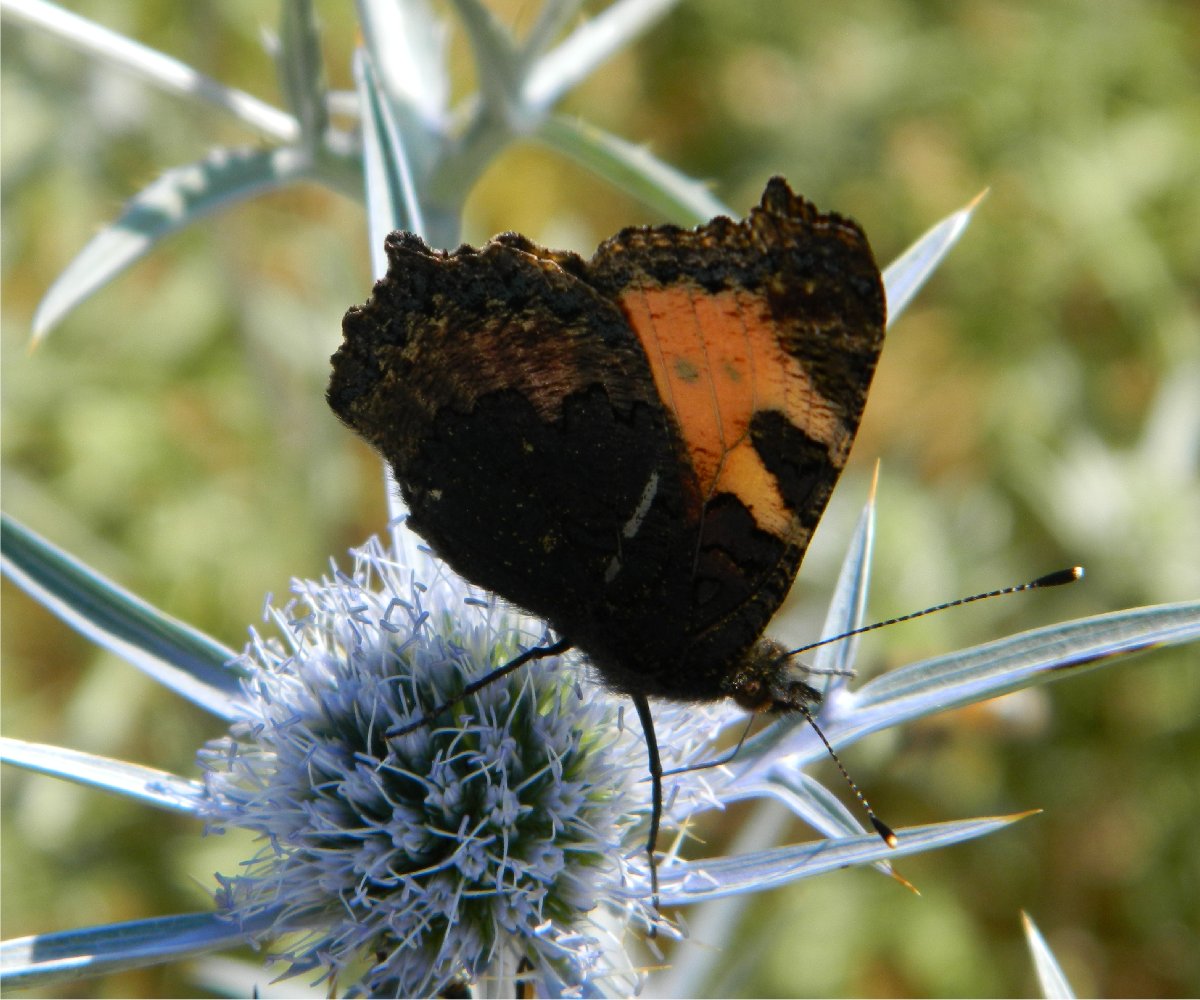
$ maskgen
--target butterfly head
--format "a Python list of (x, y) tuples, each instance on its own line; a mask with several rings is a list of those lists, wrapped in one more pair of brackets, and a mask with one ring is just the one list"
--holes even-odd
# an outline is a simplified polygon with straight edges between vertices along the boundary
[(801, 672), (789, 661), (788, 650), (778, 642), (764, 637), (751, 646), (725, 682), (726, 693), (747, 711), (781, 713), (801, 711), (815, 711), (823, 698), (819, 691), (801, 679)]

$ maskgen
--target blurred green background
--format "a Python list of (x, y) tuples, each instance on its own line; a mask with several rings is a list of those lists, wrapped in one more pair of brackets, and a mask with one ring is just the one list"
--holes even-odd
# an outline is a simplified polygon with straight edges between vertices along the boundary
[[(780, 172), (818, 205), (857, 218), (885, 263), (934, 221), (991, 188), (964, 240), (889, 337), (854, 454), (776, 633), (811, 639), (876, 459), (883, 462), (872, 615), (882, 617), (1081, 562), (1089, 576), (1075, 588), (997, 601), (884, 631), (862, 647), (867, 672), (1058, 620), (1200, 595), (1200, 12), (1196, 3), (970, 0), (834, 4), (689, 0), (569, 97), (565, 107), (704, 179), (739, 213), (755, 202), (768, 175)], [(256, 142), (233, 122), (90, 63), (56, 42), (6, 22), (0, 64), (3, 191), (3, 508), (158, 606), (239, 648), (269, 593), (285, 594), (291, 576), (314, 576), (385, 521), (378, 463), (328, 412), (321, 397), (343, 310), (367, 297), (371, 281), (362, 205), (311, 186), (247, 202), (176, 237), (78, 310), (34, 353), (27, 350), (31, 312), (55, 276), (126, 199), (170, 166), (199, 159), (212, 145)], [(896, 826), (1034, 808), (1046, 810), (1001, 835), (902, 863), (920, 898), (867, 870), (847, 871), (756, 898), (743, 923), (699, 943), (720, 955), (710, 992), (767, 995), (1019, 995), (1037, 991), (1017, 912), (1034, 916), (1080, 995), (1183, 996), (1200, 994), (1200, 655), (1176, 649), (870, 739), (844, 755), (881, 815)], [(3, 787), (3, 920), (5, 937), (206, 908), (213, 870), (231, 870), (241, 850), (226, 838), (199, 839), (193, 824), (93, 792), (7, 770)], [(82, 639), (5, 582), (3, 596), (3, 732), (63, 744), (192, 774), (195, 747), (219, 733), (214, 722)], [(586, 252), (623, 225), (664, 221), (543, 149), (526, 144), (504, 154), (468, 201), (467, 240), (514, 228), (540, 242)], [(260, 33), (278, 23), (277, 4), (72, 3), (67, 6), (269, 101), (280, 99)], [(168, 967), (77, 985), (77, 995), (194, 993), (184, 970)], [(348, 4), (319, 2), (330, 82), (346, 88), (355, 29)], [(703, 832), (714, 853), (761, 815), (734, 810)], [(494, 4), (517, 31), (533, 22), (535, 3)], [(463, 95), (473, 82), (458, 32), (452, 38)]]

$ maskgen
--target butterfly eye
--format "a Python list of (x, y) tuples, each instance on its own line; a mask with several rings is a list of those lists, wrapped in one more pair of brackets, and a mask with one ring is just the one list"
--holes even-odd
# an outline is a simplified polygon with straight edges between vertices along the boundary
[(768, 693), (767, 688), (763, 681), (755, 678), (750, 678), (738, 683), (732, 692), (732, 696), (739, 706), (751, 712), (762, 712), (771, 710), (773, 706), (773, 700)]

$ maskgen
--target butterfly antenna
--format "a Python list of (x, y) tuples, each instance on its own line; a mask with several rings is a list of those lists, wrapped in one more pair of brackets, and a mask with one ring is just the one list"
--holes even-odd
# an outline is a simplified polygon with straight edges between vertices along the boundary
[(1038, 589), (1060, 586), (1075, 582), (1084, 576), (1084, 567), (1076, 566), (1044, 575), (1026, 583), (972, 595), (890, 619), (873, 623), (793, 649), (780, 656), (781, 661), (822, 646), (881, 628), (908, 621), (934, 613), (986, 599)]
[[(1048, 574), (1026, 583), (964, 597), (916, 612), (874, 623), (794, 649), (780, 657), (781, 661), (824, 645), (877, 629), (907, 621), (940, 611), (986, 599), (1029, 590), (1065, 585), (1076, 581), (1084, 575), (1084, 568), (1076, 566)], [(796, 706), (819, 737), (853, 793), (865, 811), (873, 827), (889, 847), (896, 847), (898, 842), (895, 832), (878, 818), (865, 796), (849, 774), (807, 705), (800, 701)]]
[(896, 848), (899, 840), (893, 830), (876, 815), (869, 802), (859, 787), (849, 774), (807, 705), (800, 703), (796, 706), (812, 728), (816, 732), (856, 798), (862, 806), (874, 829), (889, 847)]

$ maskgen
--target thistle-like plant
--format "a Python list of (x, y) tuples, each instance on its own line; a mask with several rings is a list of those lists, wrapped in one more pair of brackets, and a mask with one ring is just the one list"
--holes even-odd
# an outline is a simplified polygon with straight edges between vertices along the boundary
[[(544, 636), (542, 627), (460, 581), (417, 542), (396, 508), (384, 542), (369, 541), (319, 581), (299, 580), (240, 654), (154, 609), (12, 520), (3, 521), (4, 572), (67, 623), (213, 714), (225, 730), (199, 751), (197, 775), (181, 776), (57, 747), (3, 740), (4, 760), (181, 813), (215, 831), (237, 828), (256, 834), (259, 848), (236, 872), (220, 873), (212, 911), (14, 939), (0, 950), (5, 987), (40, 985), (256, 942), (323, 990), (360, 995), (444, 994), (466, 986), (503, 996), (527, 983), (539, 994), (632, 992), (642, 978), (625, 945), (654, 926), (662, 940), (681, 932), (649, 906), (649, 878), (643, 851), (649, 804), (641, 736), (578, 660), (543, 661), (459, 701), (452, 714), (396, 739), (384, 736)], [(277, 53), (288, 111), (270, 108), (44, 2), (4, 0), (4, 12), (162, 85), (221, 106), (274, 142), (263, 150), (216, 150), (201, 162), (164, 172), (82, 251), (48, 293), (34, 322), (35, 338), (170, 233), (241, 198), (304, 178), (355, 191), (361, 171), (377, 272), (387, 230), (408, 228), (440, 247), (456, 244), (463, 200), (483, 168), (513, 139), (533, 137), (684, 223), (728, 213), (705, 189), (631, 144), (551, 111), (559, 97), (672, 5), (658, 0), (620, 0), (568, 31), (579, 4), (549, 2), (519, 43), (475, 0), (453, 3), (476, 60), (480, 91), (458, 107), (449, 108), (442, 25), (420, 1), (359, 3), (364, 42), (355, 55), (354, 129), (334, 128), (330, 111), (349, 102), (324, 88), (315, 18), (308, 2), (285, 3)], [(660, 870), (662, 912), (720, 899), (725, 922), (756, 892), (851, 865), (871, 864), (891, 875), (890, 860), (999, 830), (1020, 817), (996, 817), (900, 829), (895, 851), (864, 831), (855, 813), (801, 769), (826, 751), (803, 719), (779, 719), (751, 738), (726, 766), (690, 771), (741, 729), (741, 714), (725, 706), (683, 711), (667, 705), (655, 713), (668, 772), (666, 827), (674, 835)], [(1077, 672), (1155, 645), (1192, 642), (1200, 635), (1200, 603), (1130, 610), (1041, 629), (903, 667), (853, 687), (854, 640), (821, 647), (811, 665), (825, 686), (818, 721), (835, 748), (913, 719)], [(823, 835), (815, 841), (709, 856), (686, 841), (698, 815), (743, 799), (775, 799)], [(970, 206), (933, 227), (884, 272), (892, 323), (970, 222)], [(825, 635), (849, 631), (864, 621), (874, 510), (872, 497), (852, 536), (825, 624)], [(695, 995), (708, 967), (698, 960), (667, 973), (661, 991)]]

